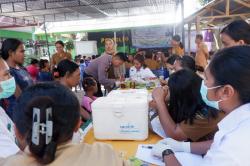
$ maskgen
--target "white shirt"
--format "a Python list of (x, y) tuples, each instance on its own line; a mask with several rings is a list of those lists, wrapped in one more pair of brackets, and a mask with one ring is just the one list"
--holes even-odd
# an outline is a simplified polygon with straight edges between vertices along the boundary
[(19, 150), (18, 146), (15, 143), (14, 126), (12, 121), (11, 120), (2, 108), (0, 106), (0, 158), (4, 158), (17, 153)]
[(145, 70), (142, 66), (138, 71), (134, 66), (132, 67), (131, 67), (129, 72), (130, 78), (135, 79), (139, 79), (137, 78), (143, 79), (148, 78), (152, 78), (156, 77), (153, 73), (149, 68), (145, 68)]
[(250, 109), (250, 102), (238, 108), (233, 111), (222, 120), (218, 125), (219, 131), (215, 134), (214, 141), (204, 158), (202, 166), (250, 166)]

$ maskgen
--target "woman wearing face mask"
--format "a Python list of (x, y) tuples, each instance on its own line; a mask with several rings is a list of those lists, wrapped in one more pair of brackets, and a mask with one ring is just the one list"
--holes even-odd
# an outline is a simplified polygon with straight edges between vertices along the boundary
[(21, 93), (24, 89), (33, 84), (33, 81), (29, 74), (22, 66), (24, 62), (24, 52), (25, 54), (24, 44), (20, 41), (16, 39), (7, 39), (3, 42), (1, 50), (1, 56), (7, 63), (10, 69), (10, 74), (15, 78), (16, 84), (16, 90), (15, 95), (10, 96), (7, 100), (8, 100), (8, 105), (6, 108), (7, 114), (11, 117), (12, 117), (13, 107), (15, 103), (16, 99)]
[(188, 144), (192, 153), (206, 154), (201, 162), (196, 164), (200, 166), (223, 165), (228, 166), (242, 166), (249, 165), (250, 161), (248, 152), (250, 147), (249, 139), (250, 135), (249, 131), (250, 125), (250, 76), (250, 55), (249, 57), (250, 50), (250, 46), (237, 46), (235, 47), (227, 48), (215, 54), (215, 56), (205, 71), (205, 79), (201, 89), (201, 93), (205, 102), (210, 106), (225, 112), (226, 116), (218, 123), (219, 131), (216, 133), (211, 147), (206, 150), (204, 147), (208, 147), (209, 143), (191, 143), (193, 144), (183, 142), (179, 142), (172, 140), (163, 140), (156, 144), (153, 149), (152, 154), (159, 157), (163, 155), (163, 160), (171, 166), (177, 166), (181, 165), (175, 157), (174, 152), (176, 147), (181, 147)]
[[(5, 111), (1, 106), (0, 109), (0, 154), (0, 158), (4, 158), (17, 153), (19, 149), (15, 143), (15, 140), (14, 127), (13, 123), (5, 112)], [(11, 76), (9, 72), (9, 68), (5, 61), (1, 58), (0, 59), (0, 99), (8, 98), (10, 96), (14, 94), (16, 86), (15, 81), (15, 79)]]
[(103, 143), (96, 143), (92, 145), (84, 144), (86, 143), (76, 144), (72, 143), (72, 139), (73, 133), (77, 131), (81, 123), (80, 120), (80, 106), (77, 97), (67, 87), (54, 83), (44, 83), (35, 85), (27, 89), (19, 98), (16, 106), (14, 110), (14, 115), (13, 117), (16, 128), (17, 139), (20, 144), (20, 146), (24, 152), (20, 154), (14, 155), (8, 158), (3, 162), (2, 166), (39, 166), (43, 165), (58, 166), (78, 166), (82, 165), (87, 166), (128, 166), (131, 164), (127, 161), (123, 160), (123, 158), (115, 152), (111, 146)]
[[(156, 109), (158, 113), (160, 122), (164, 131), (166, 136), (178, 140), (182, 140), (184, 141), (189, 140), (195, 142), (200, 141), (209, 140), (213, 138), (214, 134), (217, 130), (217, 124), (224, 116), (224, 114), (218, 114), (217, 110), (214, 109), (208, 106), (203, 102), (200, 93), (200, 89), (202, 80), (195, 72), (186, 69), (182, 69), (172, 74), (169, 79), (167, 89), (157, 88), (153, 91), (152, 95), (156, 104)], [(167, 100), (165, 103), (165, 99)]]

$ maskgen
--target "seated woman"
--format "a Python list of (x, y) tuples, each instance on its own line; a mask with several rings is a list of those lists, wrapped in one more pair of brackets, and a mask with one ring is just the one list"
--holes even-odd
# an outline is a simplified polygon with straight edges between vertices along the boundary
[[(76, 86), (80, 83), (80, 72), (79, 65), (78, 65), (72, 61), (67, 59), (63, 59), (65, 60), (60, 61), (57, 67), (54, 71), (55, 73), (55, 70), (58, 74), (58, 79), (59, 83), (71, 89)], [(85, 121), (86, 120), (90, 119), (90, 116), (88, 112), (82, 108), (81, 108), (80, 112)]]
[(2, 165), (5, 166), (32, 166), (48, 165), (53, 166), (66, 166), (70, 165), (75, 166), (83, 165), (88, 166), (95, 166), (99, 165), (106, 166), (125, 166), (131, 164), (124, 160), (112, 149), (110, 145), (99, 143), (95, 143), (91, 145), (83, 143), (79, 144), (75, 144), (71, 142), (74, 131), (77, 131), (81, 123), (80, 116), (80, 106), (77, 98), (71, 90), (57, 83), (41, 83), (33, 86), (24, 91), (18, 100), (14, 112), (13, 117), (16, 128), (16, 133), (18, 141), (24, 152), (7, 158)]
[(145, 60), (144, 56), (140, 55), (136, 55), (134, 58), (134, 66), (130, 68), (129, 75), (131, 79), (136, 80), (151, 78), (155, 78), (156, 77), (153, 73), (145, 64)]
[[(209, 142), (202, 142), (196, 143), (182, 142), (163, 140), (156, 144), (152, 150), (152, 154), (159, 157), (163, 156), (163, 160), (171, 166), (179, 166), (181, 165), (176, 158), (173, 151), (176, 151), (175, 147), (185, 146), (189, 148), (192, 153), (199, 154), (206, 154), (201, 161), (196, 165), (203, 166), (244, 166), (249, 165), (250, 161), (249, 154), (250, 142), (249, 140), (250, 134), (249, 130), (250, 126), (250, 76), (250, 55), (249, 57), (250, 50), (250, 46), (238, 46), (225, 49), (216, 53), (209, 65), (205, 70), (205, 78), (200, 91), (204, 102), (208, 105), (225, 113), (226, 115), (218, 124), (219, 130), (215, 135), (213, 141)], [(158, 100), (164, 100), (160, 98), (155, 98)]]
[[(14, 125), (12, 121), (8, 116), (3, 108), (0, 106), (0, 154), (0, 158), (4, 158), (17, 153), (19, 150), (18, 146), (15, 143)], [(3, 99), (7, 98), (12, 95), (14, 94), (16, 87), (15, 79), (11, 76), (9, 72), (9, 68), (5, 61), (0, 57), (0, 100)]]
[[(189, 140), (194, 142), (204, 140), (208, 140), (213, 138), (213, 134), (217, 131), (217, 124), (221, 119), (225, 115), (221, 113), (218, 115), (218, 111), (208, 106), (204, 103), (200, 94), (200, 90), (202, 79), (198, 75), (191, 71), (183, 69), (171, 75), (168, 82), (168, 89), (160, 88), (156, 88), (153, 92), (153, 98), (155, 102), (161, 124), (165, 132), (166, 136), (178, 140)], [(167, 100), (167, 104), (165, 103), (165, 99)]]

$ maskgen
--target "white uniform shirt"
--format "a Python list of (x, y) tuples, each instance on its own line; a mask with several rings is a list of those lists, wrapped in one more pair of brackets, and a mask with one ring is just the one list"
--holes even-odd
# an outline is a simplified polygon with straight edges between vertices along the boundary
[(140, 79), (138, 78), (143, 79), (148, 78), (152, 78), (156, 77), (153, 73), (149, 68), (145, 68), (145, 70), (142, 66), (140, 69), (141, 70), (137, 70), (134, 66), (132, 67), (131, 67), (129, 72), (130, 78), (135, 79)]
[(4, 158), (17, 153), (19, 150), (19, 149), (15, 143), (14, 126), (12, 121), (11, 120), (2, 108), (0, 106), (0, 158)]
[(210, 149), (205, 156), (203, 162), (202, 166), (250, 166), (250, 109), (250, 103), (239, 107), (232, 112), (223, 119), (218, 125), (219, 131), (215, 134), (214, 141)]

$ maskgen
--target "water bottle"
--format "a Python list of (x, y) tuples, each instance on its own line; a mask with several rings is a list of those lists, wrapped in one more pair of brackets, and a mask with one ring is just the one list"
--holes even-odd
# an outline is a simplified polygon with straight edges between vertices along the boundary
[(164, 79), (164, 70), (163, 66), (162, 66), (159, 71), (159, 77), (160, 79)]

